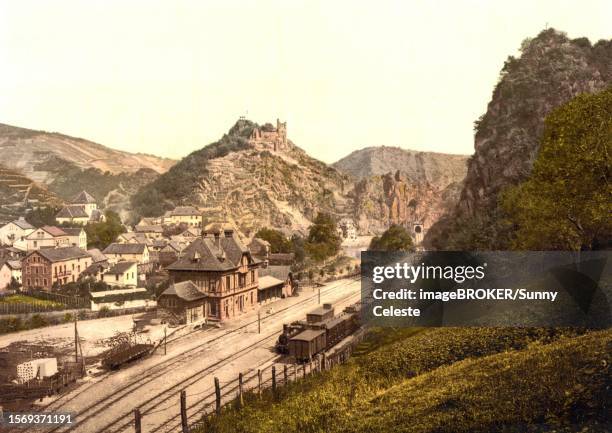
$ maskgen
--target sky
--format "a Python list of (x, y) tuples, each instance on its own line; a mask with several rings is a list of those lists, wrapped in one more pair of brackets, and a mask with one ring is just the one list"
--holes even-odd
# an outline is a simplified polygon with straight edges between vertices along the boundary
[(57, 132), (84, 138), (118, 149), (179, 158), (218, 139), (243, 115), (259, 123), (287, 120), (289, 138), (313, 156), (329, 164), (362, 147), (384, 145), (410, 149), (461, 154), (473, 154), (473, 122), (485, 111), (507, 55), (516, 55), (522, 40), (550, 26), (566, 32), (570, 38), (586, 36), (593, 42), (612, 37), (612, 0), (438, 1), (279, 0), (159, 1), (109, 0), (0, 0), (0, 123)]

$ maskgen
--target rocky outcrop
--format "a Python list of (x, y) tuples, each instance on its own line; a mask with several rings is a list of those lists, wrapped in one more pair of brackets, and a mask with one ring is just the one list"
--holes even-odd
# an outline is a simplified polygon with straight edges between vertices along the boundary
[(439, 217), (457, 203), (460, 182), (453, 182), (442, 187), (425, 181), (418, 182), (410, 180), (407, 175), (400, 171), (393, 173), (388, 173), (381, 176), (374, 176), (357, 182), (349, 195), (353, 202), (353, 215), (358, 225), (359, 233), (379, 234), (393, 224), (398, 224), (411, 229), (418, 223), (425, 231), (437, 221)]
[[(430, 231), (430, 235), (425, 241), (426, 245), (438, 248), (503, 248), (493, 227), (497, 218), (498, 195), (506, 186), (515, 184), (528, 178), (537, 155), (546, 115), (554, 109), (581, 93), (598, 91), (612, 84), (612, 40), (600, 41), (593, 45), (585, 38), (571, 40), (564, 34), (549, 28), (533, 39), (523, 41), (520, 58), (509, 57), (502, 70), (500, 78), (484, 115), (475, 122), (475, 153), (469, 160), (467, 173), (458, 206)], [(479, 233), (487, 229), (487, 242), (475, 241), (469, 233)], [(471, 223), (478, 222), (479, 227), (468, 227)]]
[(486, 112), (475, 124), (475, 154), (469, 161), (465, 184), (459, 203), (460, 211), (472, 216), (482, 210), (495, 204), (498, 192), (505, 186), (525, 179), (529, 174), (538, 150), (544, 126), (544, 118), (552, 110), (581, 93), (599, 91), (612, 82), (612, 41), (600, 41), (593, 48), (586, 38), (570, 40), (563, 34), (552, 29), (540, 33), (536, 38), (526, 40), (523, 44), (520, 58), (510, 57), (502, 69), (501, 78), (494, 91)]
[(127, 173), (133, 173), (143, 168), (151, 169), (159, 173), (167, 171), (177, 161), (146, 154), (136, 154), (112, 149), (90, 141), (53, 132), (37, 131), (8, 125), (0, 124), (0, 152), (3, 164), (9, 168), (17, 170), (37, 182), (48, 184), (55, 179), (55, 173), (40, 168), (51, 161), (68, 162), (82, 169), (95, 168), (112, 174)]

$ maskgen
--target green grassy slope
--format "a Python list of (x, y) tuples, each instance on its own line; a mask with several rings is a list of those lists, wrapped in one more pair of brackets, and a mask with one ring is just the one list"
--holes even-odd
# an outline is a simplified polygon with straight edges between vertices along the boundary
[(288, 387), (276, 402), (268, 395), (261, 401), (250, 399), (246, 408), (240, 411), (228, 410), (206, 427), (207, 432), (455, 432), (571, 431), (575, 424), (590, 431), (601, 431), (610, 399), (609, 365), (611, 361), (612, 331), (600, 331), (578, 336), (578, 331), (534, 329), (457, 329), (443, 328), (417, 332), (384, 330), (362, 347), (362, 353), (347, 364)]

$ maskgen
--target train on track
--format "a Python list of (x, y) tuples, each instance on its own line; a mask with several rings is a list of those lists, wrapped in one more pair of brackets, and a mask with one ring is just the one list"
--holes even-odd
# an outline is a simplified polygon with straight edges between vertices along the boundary
[(289, 355), (293, 357), (299, 362), (305, 362), (310, 360), (316, 355), (329, 349), (354, 332), (360, 327), (360, 304), (358, 303), (344, 309), (342, 313), (334, 316), (334, 307), (330, 304), (325, 304), (307, 314), (306, 321), (298, 321), (283, 325), (283, 332), (279, 337), (275, 347), (278, 353)]

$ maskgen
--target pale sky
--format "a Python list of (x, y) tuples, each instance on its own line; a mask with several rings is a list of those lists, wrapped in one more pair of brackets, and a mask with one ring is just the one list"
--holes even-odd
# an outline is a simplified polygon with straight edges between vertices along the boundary
[(536, 36), (547, 25), (566, 32), (571, 38), (585, 36), (593, 42), (612, 37), (612, 1), (540, 1), (534, 0), (518, 1), (334, 1), (250, 0), (188, 1), (0, 0), (0, 123), (59, 132), (96, 141), (109, 147), (179, 158), (218, 139), (242, 114), (259, 123), (287, 120), (289, 138), (315, 157), (331, 163), (357, 149), (374, 145), (395, 145), (410, 149), (469, 154), (473, 153), (473, 122), (484, 112), (506, 56), (516, 54), (523, 38)]

